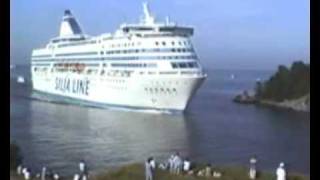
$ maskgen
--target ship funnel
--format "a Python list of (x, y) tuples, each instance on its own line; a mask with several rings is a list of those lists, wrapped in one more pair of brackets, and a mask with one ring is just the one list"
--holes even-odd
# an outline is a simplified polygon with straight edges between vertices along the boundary
[(144, 19), (144, 23), (147, 24), (154, 24), (155, 19), (151, 14), (148, 7), (148, 3), (146, 2), (145, 2), (141, 5), (143, 5)]
[(82, 34), (82, 31), (77, 21), (73, 15), (72, 14), (70, 10), (66, 10), (65, 9), (64, 14), (60, 28), (60, 32), (59, 36), (70, 36), (78, 34)]

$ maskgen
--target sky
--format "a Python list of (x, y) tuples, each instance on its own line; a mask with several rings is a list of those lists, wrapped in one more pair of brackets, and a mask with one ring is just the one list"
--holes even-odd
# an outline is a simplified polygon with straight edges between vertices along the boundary
[[(164, 21), (166, 16), (180, 25), (186, 25), (194, 27), (194, 35), (192, 39), (194, 47), (201, 62), (204, 66), (219, 69), (262, 69), (271, 70), (281, 64), (288, 65), (297, 60), (302, 60), (309, 63), (310, 53), (310, 0), (305, 0), (148, 0), (151, 12), (155, 15), (157, 20)], [(29, 64), (32, 49), (42, 47), (52, 38), (58, 35), (62, 17), (65, 9), (71, 9), (85, 33), (91, 35), (97, 35), (109, 32), (113, 32), (124, 22), (130, 23), (138, 22), (142, 14), (142, 2), (147, 0), (48, 0), (44, 1), (34, 0), (11, 0), (10, 9), (10, 61), (14, 64)]]

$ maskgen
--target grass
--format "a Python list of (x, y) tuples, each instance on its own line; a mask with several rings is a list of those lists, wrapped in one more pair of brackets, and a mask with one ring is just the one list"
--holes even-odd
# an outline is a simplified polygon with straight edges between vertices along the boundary
[[(211, 179), (228, 180), (248, 180), (248, 170), (246, 167), (234, 166), (222, 167), (213, 167), (213, 169), (222, 173), (222, 178), (204, 177), (199, 177), (187, 175), (171, 175), (168, 171), (164, 171), (159, 169), (156, 170), (154, 180), (207, 180)], [(145, 180), (144, 171), (144, 166), (141, 164), (132, 164), (130, 165), (124, 166), (116, 170), (111, 171), (94, 176), (90, 180)], [(258, 176), (257, 180), (276, 180), (274, 173), (266, 172), (258, 172)], [(286, 180), (309, 180), (310, 178), (301, 174), (293, 173), (289, 173)], [(11, 171), (10, 174), (10, 180), (23, 180), (22, 176), (17, 176), (15, 172)], [(205, 167), (201, 165), (195, 170)], [(70, 178), (62, 178), (68, 180), (68, 179), (72, 180), (71, 176)]]
[[(248, 169), (245, 167), (233, 166), (235, 167), (229, 166), (231, 167), (213, 167), (213, 169), (218, 171), (222, 173), (222, 178), (204, 177), (200, 177), (185, 175), (173, 175), (166, 171), (161, 170), (157, 169), (155, 173), (154, 179), (157, 180), (206, 180), (210, 179), (231, 180), (248, 180)], [(144, 166), (141, 164), (132, 164), (123, 167), (117, 170), (112, 171), (98, 175), (93, 180), (141, 180), (145, 179), (144, 172)], [(265, 172), (258, 172), (258, 180), (275, 180), (276, 178), (273, 173)], [(310, 178), (301, 174), (294, 174), (289, 172), (287, 180), (309, 180)], [(204, 167), (203, 165), (199, 167)]]

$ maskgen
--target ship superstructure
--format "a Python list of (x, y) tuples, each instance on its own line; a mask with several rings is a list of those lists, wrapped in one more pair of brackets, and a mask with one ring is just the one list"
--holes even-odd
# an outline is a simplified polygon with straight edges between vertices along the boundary
[(32, 83), (35, 90), (52, 94), (64, 96), (81, 100), (108, 105), (133, 108), (168, 110), (184, 110), (193, 96), (204, 80), (206, 76), (203, 71), (190, 39), (193, 34), (193, 28), (189, 27), (179, 26), (168, 19), (163, 23), (157, 22), (145, 2), (143, 8), (144, 15), (139, 24), (123, 24), (113, 33), (108, 33), (93, 37), (83, 33), (79, 24), (69, 9), (65, 11), (60, 28), (59, 36), (54, 38), (43, 48), (33, 50), (31, 64)]

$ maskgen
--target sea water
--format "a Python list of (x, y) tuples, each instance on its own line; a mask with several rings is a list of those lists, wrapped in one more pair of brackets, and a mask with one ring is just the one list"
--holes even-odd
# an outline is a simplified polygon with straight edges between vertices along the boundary
[[(180, 152), (184, 157), (188, 156), (193, 161), (206, 162), (214, 164), (234, 165), (248, 165), (250, 156), (256, 155), (258, 159), (258, 168), (274, 171), (280, 161), (284, 161), (287, 165), (288, 170), (309, 174), (310, 170), (310, 119), (309, 114), (249, 105), (236, 104), (231, 101), (234, 96), (246, 89), (253, 89), (256, 79), (266, 79), (274, 72), (270, 71), (248, 70), (225, 70), (207, 69), (208, 77), (194, 97), (185, 113), (181, 114), (176, 114), (153, 112), (144, 112), (132, 110), (94, 107), (63, 98), (50, 96), (32, 91), (29, 66), (18, 66), (10, 70), (10, 141), (16, 142), (22, 149), (25, 164), (36, 171), (40, 171), (41, 166), (46, 166), (58, 172), (67, 175), (77, 172), (77, 165), (80, 160), (84, 159), (92, 171), (99, 172), (107, 168), (117, 167), (125, 164), (145, 161), (147, 157), (154, 156), (156, 160), (163, 161), (176, 151)], [(15, 81), (18, 76), (24, 76), (25, 83), (20, 84)]]

